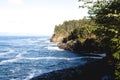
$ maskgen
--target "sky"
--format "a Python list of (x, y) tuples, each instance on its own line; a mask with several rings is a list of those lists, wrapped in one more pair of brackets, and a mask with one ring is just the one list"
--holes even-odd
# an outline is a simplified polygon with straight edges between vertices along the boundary
[(82, 19), (85, 16), (87, 15), (87, 9), (80, 9), (79, 6), (80, 5), (78, 1), (79, 0), (0, 0), (0, 35), (51, 35), (53, 34), (55, 25), (61, 24), (65, 21), (71, 20), (75, 19), (74, 20)]

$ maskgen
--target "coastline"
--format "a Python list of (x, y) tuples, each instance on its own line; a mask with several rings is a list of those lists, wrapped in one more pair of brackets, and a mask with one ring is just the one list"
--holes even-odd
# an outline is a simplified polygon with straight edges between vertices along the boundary
[[(84, 45), (81, 43), (75, 40), (71, 40), (71, 41), (64, 42), (64, 38), (60, 39), (54, 39), (55, 37), (53, 36), (50, 40), (51, 42), (55, 42), (59, 48), (64, 49), (70, 51), (76, 52), (78, 54), (85, 56), (91, 56), (102, 57), (102, 58), (98, 60), (96, 58), (96, 60), (81, 66), (74, 67), (60, 70), (54, 71), (47, 73), (45, 73), (39, 76), (35, 77), (29, 80), (113, 80), (115, 79), (114, 72), (114, 68), (112, 64), (111, 66), (109, 62), (108, 64), (108, 62), (105, 57), (106, 57), (106, 54), (103, 54), (103, 52), (101, 52), (101, 49), (97, 47), (98, 44), (95, 39), (86, 39), (86, 42), (85, 40)], [(79, 51), (83, 51), (83, 53), (81, 52)], [(84, 52), (85, 51), (87, 52)]]
[(100, 60), (96, 60), (87, 64), (83, 66), (74, 67), (66, 69), (54, 71), (47, 73), (41, 75), (33, 78), (29, 80), (113, 80), (114, 78), (113, 70), (114, 72), (114, 70), (112, 66), (107, 63), (104, 59)]

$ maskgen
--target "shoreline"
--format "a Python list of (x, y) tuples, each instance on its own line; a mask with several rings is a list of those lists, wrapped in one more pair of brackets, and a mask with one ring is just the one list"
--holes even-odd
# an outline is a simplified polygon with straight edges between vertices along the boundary
[(39, 76), (35, 77), (34, 77), (31, 79), (29, 80), (113, 80), (114, 78), (114, 73), (113, 75), (114, 69), (111, 65), (110, 65), (106, 63), (106, 60), (105, 62), (103, 58), (102, 60), (97, 60), (89, 63), (83, 66), (82, 64), (82, 66), (74, 67), (66, 69), (54, 71), (47, 73), (45, 73)]

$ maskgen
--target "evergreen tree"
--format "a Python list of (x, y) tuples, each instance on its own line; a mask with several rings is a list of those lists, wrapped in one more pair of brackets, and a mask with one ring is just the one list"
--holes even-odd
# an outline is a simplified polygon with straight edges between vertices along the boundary
[(85, 4), (80, 6), (80, 7), (84, 8), (88, 8), (90, 16), (91, 19), (95, 20), (96, 23), (99, 24), (99, 28), (95, 31), (97, 35), (101, 40), (101, 45), (104, 49), (107, 54), (107, 55), (111, 60), (112, 55), (114, 56), (114, 60), (115, 62), (113, 63), (116, 63), (116, 67), (115, 74), (117, 75), (116, 80), (120, 80), (120, 71), (119, 73), (120, 69), (120, 0), (78, 0), (81, 1)]

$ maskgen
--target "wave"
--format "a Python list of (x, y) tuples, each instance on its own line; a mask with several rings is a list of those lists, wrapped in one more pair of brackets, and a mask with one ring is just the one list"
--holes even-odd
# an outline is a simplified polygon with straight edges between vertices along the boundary
[(104, 53), (100, 54), (97, 54), (102, 57), (106, 57), (106, 54)]
[(21, 59), (23, 54), (24, 53), (20, 53), (17, 55), (16, 56), (17, 59)]
[(97, 59), (103, 59), (103, 57), (97, 57), (91, 56), (87, 56), (82, 58), (86, 58)]
[(70, 57), (72, 58), (64, 57), (42, 57), (30, 58), (25, 58), (25, 57), (22, 59), (33, 60), (74, 60), (85, 59), (89, 58), (94, 59), (102, 59), (104, 57), (99, 57), (87, 56), (82, 57), (84, 56), (80, 57)]
[(0, 57), (6, 55), (11, 54), (15, 52), (13, 49), (9, 48), (1, 51), (0, 52)]
[(27, 77), (26, 75), (26, 78), (22, 80), (29, 80), (35, 76), (35, 72), (31, 72), (33, 73), (29, 73)]
[(29, 80), (34, 77), (37, 76), (39, 76), (41, 72), (41, 75), (43, 73), (41, 69), (38, 69), (34, 68), (32, 69), (28, 72), (26, 77), (23, 79), (21, 80)]
[(42, 57), (30, 58), (25, 58), (25, 57), (22, 59), (33, 60), (72, 60), (81, 59), (83, 57), (75, 57), (71, 58), (63, 57)]
[(36, 57), (34, 58), (30, 57), (32, 58), (23, 57), (22, 54), (18, 54), (15, 59), (12, 59), (1, 61), (0, 64), (1, 65), (8, 63), (18, 62), (16, 61), (21, 60), (65, 60), (69, 61), (74, 60), (87, 59), (91, 58), (92, 59), (102, 59), (104, 57), (100, 57), (88, 56), (74, 57), (69, 58), (67, 57), (50, 57), (52, 56), (46, 57)]
[(50, 41), (49, 40), (45, 40), (44, 43), (50, 43)]
[[(21, 56), (26, 53), (24, 52), (22, 53), (18, 53), (18, 55), (15, 55), (17, 56), (13, 59), (4, 60), (0, 62), (0, 66), (1, 65), (9, 63), (17, 62), (19, 60), (25, 59)], [(7, 55), (9, 54), (7, 53), (6, 53)]]
[(61, 49), (57, 47), (53, 47), (49, 46), (44, 48), (47, 48), (49, 50), (55, 50), (60, 51), (64, 51), (64, 49)]
[(0, 65), (5, 65), (3, 64), (10, 63), (17, 62), (19, 60), (15, 58), (16, 59), (11, 59), (2, 61), (1, 60)]

